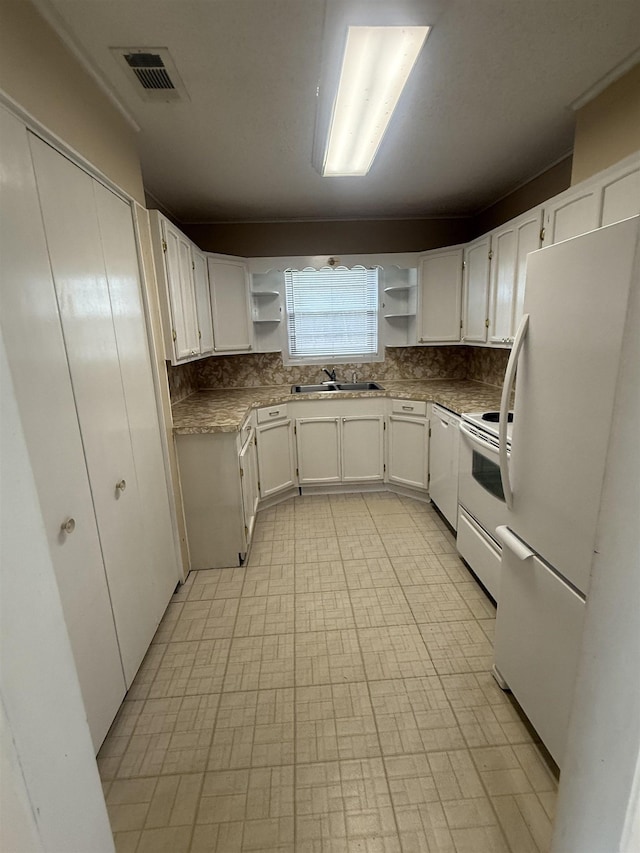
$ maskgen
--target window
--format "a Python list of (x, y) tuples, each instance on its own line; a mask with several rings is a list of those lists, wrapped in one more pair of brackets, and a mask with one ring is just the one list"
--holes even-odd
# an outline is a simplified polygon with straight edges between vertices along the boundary
[(285, 276), (288, 352), (290, 361), (332, 361), (341, 362), (379, 360), (378, 307), (378, 270), (357, 266), (351, 269), (344, 267), (296, 270), (286, 270)]

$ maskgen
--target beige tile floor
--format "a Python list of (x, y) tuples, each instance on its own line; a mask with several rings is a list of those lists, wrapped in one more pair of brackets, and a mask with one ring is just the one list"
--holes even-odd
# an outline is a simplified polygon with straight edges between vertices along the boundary
[(490, 674), (495, 609), (456, 555), (453, 537), (432, 507), (388, 493), (299, 497), (259, 514), (248, 566), (192, 573), (172, 599), (147, 656), (99, 754), (98, 761), (118, 853), (234, 853), (240, 851), (315, 853), (502, 853), (547, 853), (557, 785), (511, 698), (497, 687)]

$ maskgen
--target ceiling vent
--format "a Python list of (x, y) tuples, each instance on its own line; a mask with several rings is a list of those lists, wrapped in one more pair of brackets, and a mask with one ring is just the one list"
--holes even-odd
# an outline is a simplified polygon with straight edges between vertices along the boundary
[(134, 48), (111, 48), (111, 51), (140, 97), (147, 101), (160, 101), (164, 102), (188, 99), (186, 91), (167, 48), (138, 47)]

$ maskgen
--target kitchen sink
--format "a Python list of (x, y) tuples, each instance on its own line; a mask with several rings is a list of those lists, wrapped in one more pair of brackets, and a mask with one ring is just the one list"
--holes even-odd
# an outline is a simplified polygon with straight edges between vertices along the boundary
[(342, 391), (363, 391), (384, 390), (384, 387), (375, 382), (370, 381), (368, 382), (342, 383), (337, 383), (338, 389)]
[(330, 392), (334, 392), (338, 390), (337, 384), (333, 383), (324, 383), (322, 384), (298, 385), (292, 385), (291, 389), (291, 393), (307, 393)]
[(338, 382), (307, 385), (291, 385), (291, 393), (316, 393), (345, 391), (354, 392), (363, 391), (384, 390), (383, 386), (371, 381), (366, 382), (344, 383)]

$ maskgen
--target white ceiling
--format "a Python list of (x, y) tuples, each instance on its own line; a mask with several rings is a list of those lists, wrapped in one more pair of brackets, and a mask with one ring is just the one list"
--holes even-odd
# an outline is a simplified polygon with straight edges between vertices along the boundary
[[(147, 190), (182, 222), (405, 217), (470, 214), (479, 210), (545, 169), (571, 151), (574, 127), (573, 102), (638, 49), (640, 42), (640, 2), (631, 0), (296, 0), (39, 0), (50, 5), (63, 30), (76, 42), (140, 127), (138, 141)], [(323, 66), (327, 74), (338, 62), (346, 23), (428, 23), (434, 26), (368, 177), (323, 179), (312, 166), (317, 87)], [(147, 103), (140, 97), (109, 50), (113, 47), (168, 47), (190, 99), (175, 103)]]

